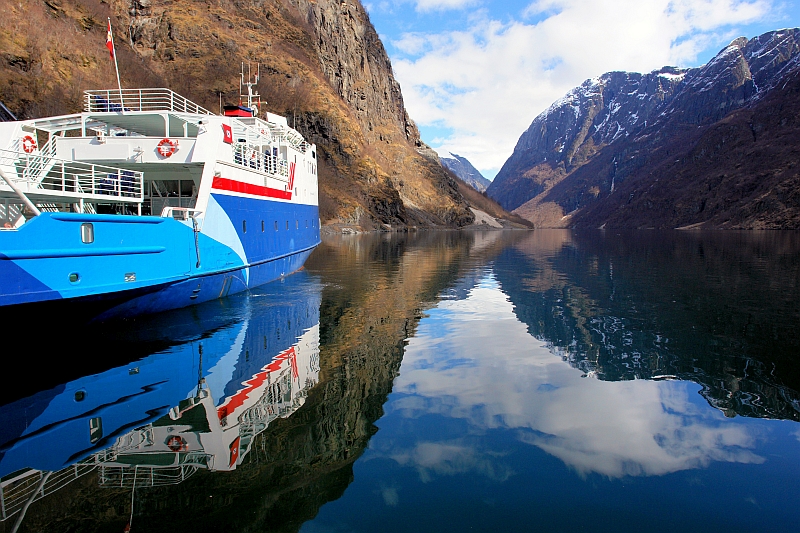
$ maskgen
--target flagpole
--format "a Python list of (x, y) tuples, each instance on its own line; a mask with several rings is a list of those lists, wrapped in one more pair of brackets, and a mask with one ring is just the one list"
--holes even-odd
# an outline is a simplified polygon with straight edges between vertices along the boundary
[(108, 36), (111, 42), (111, 54), (114, 60), (120, 98), (121, 111), (124, 115), (124, 104), (121, 86), (119, 71), (118, 67), (117, 58), (111, 26), (110, 17), (108, 17)]

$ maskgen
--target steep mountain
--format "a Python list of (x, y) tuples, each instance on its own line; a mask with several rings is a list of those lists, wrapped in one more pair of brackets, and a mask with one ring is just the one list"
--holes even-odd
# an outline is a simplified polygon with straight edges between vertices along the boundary
[(440, 160), (443, 166), (451, 171), (463, 181), (478, 191), (484, 192), (491, 182), (487, 179), (465, 158), (453, 153), (448, 152), (445, 154), (440, 154)]
[(667, 67), (646, 75), (611, 72), (578, 87), (539, 116), (519, 140), (516, 149), (487, 192), (501, 204), (543, 227), (648, 227), (669, 228), (691, 226), (740, 228), (800, 228), (800, 195), (796, 192), (800, 179), (796, 166), (800, 126), (796, 119), (800, 89), (800, 29), (770, 32), (753, 39), (737, 38), (705, 66), (686, 70)]
[(387, 224), (397, 227), (420, 225), (464, 226), (475, 219), (452, 177), (436, 161), (424, 155), (428, 150), (404, 107), (402, 95), (382, 43), (360, 1), (313, 0), (35, 0), (24, 2), (0, 0), (4, 24), (0, 31), (0, 100), (20, 119), (80, 111), (83, 89), (116, 87), (115, 71), (104, 46), (107, 16), (113, 25), (123, 87), (168, 87), (207, 108), (238, 101), (240, 64), (244, 61), (260, 65), (262, 77), (257, 89), (267, 101), (261, 110), (286, 115), (292, 125), (320, 148), (320, 206), (323, 223), (345, 223), (368, 229)]

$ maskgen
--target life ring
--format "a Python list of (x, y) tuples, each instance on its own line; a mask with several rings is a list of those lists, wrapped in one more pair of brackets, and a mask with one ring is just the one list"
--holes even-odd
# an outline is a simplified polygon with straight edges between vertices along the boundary
[(184, 451), (188, 448), (186, 442), (181, 436), (173, 436), (168, 439), (166, 444), (170, 450), (174, 452)]
[(174, 154), (177, 150), (178, 146), (178, 142), (172, 140), (168, 138), (164, 138), (158, 143), (157, 148), (158, 153), (163, 157), (167, 158)]
[(33, 137), (29, 135), (25, 135), (21, 140), (21, 144), (23, 149), (25, 153), (31, 153), (37, 148), (37, 144)]

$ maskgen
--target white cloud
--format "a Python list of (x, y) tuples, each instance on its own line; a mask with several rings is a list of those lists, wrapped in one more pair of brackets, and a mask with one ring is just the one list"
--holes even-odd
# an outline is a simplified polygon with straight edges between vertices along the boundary
[[(519, 21), (499, 22), (482, 11), (473, 16), (467, 30), (436, 33), (410, 33), (391, 43), (406, 56), (393, 58), (393, 64), (410, 114), (418, 124), (450, 129), (453, 133), (446, 138), (425, 140), (466, 157), (481, 171), (497, 170), (511, 153), (518, 138), (537, 114), (584, 80), (611, 70), (647, 72), (665, 65), (692, 65), (701, 51), (737, 36), (736, 26), (767, 18), (776, 8), (774, 0), (540, 0), (529, 5), (520, 15)], [(455, 8), (468, 4), (463, 0), (418, 0), (416, 9)]]

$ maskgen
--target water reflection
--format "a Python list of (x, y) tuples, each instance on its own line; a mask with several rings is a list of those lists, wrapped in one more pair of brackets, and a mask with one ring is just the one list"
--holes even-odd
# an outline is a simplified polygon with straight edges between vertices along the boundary
[[(791, 488), (800, 471), (795, 399), (800, 386), (797, 242), (762, 242), (732, 234), (708, 237), (692, 234), (587, 235), (540, 231), (503, 233), (431, 232), (403, 235), (348, 236), (325, 240), (306, 264), (306, 271), (244, 297), (115, 330), (84, 350), (128, 359), (66, 382), (0, 408), (4, 491), (16, 475), (40, 481), (44, 473), (89, 470), (29, 507), (20, 531), (119, 531), (133, 518), (134, 530), (163, 531), (179, 526), (196, 531), (418, 531), (421, 523), (436, 531), (527, 531), (534, 522), (547, 530), (624, 530), (724, 529), (721, 524), (779, 529), (799, 516), (784, 503), (799, 493)], [(703, 507), (725, 510), (726, 518), (705, 513)], [(18, 514), (0, 524), (0, 532), (9, 531)], [(623, 528), (621, 514), (637, 516)]]
[[(181, 483), (200, 469), (211, 471), (232, 471), (247, 457), (255, 437), (277, 418), (286, 417), (303, 405), (310, 389), (319, 381), (319, 313), (321, 285), (303, 273), (273, 287), (169, 315), (171, 333), (183, 332), (170, 347), (120, 367), (79, 379), (0, 407), (0, 471), (3, 520), (25, 511), (30, 504), (89, 474), (97, 475), (99, 487), (151, 487)], [(139, 328), (116, 332), (145, 349), (164, 331), (153, 322), (143, 322)]]
[(798, 235), (641, 233), (622, 235), (538, 231), (500, 238), (483, 251), (467, 246), (471, 260), (463, 261), (408, 335), (400, 369), (368, 448), (354, 466), (354, 480), (340, 498), (325, 505), (300, 531), (417, 531), (421, 527), (438, 531), (529, 531), (532, 527), (555, 531), (791, 530), (798, 519), (794, 478), (800, 474), (798, 428), (798, 345), (800, 260)]
[(553, 231), (530, 235), (525, 241), (506, 249), (495, 274), (514, 304), (515, 311), (533, 336), (548, 341), (571, 365), (598, 379), (614, 381), (636, 379), (677, 379), (693, 381), (703, 386), (702, 396), (727, 415), (800, 420), (800, 366), (797, 362), (800, 346), (797, 327), (800, 322), (800, 240), (795, 232), (737, 232), (708, 234), (675, 232), (579, 233)]
[[(554, 357), (549, 343), (531, 338), (525, 325), (517, 320), (512, 304), (490, 271), (464, 300), (442, 302), (423, 322), (417, 336), (410, 341), (394, 391), (401, 395), (391, 405), (406, 418), (435, 415), (467, 421), (470, 435), (498, 428), (518, 430), (518, 438), (557, 457), (581, 474), (596, 473), (611, 477), (638, 475), (658, 475), (707, 465), (712, 461), (759, 463), (764, 459), (752, 451), (757, 436), (743, 426), (728, 424), (689, 401), (698, 388), (686, 383), (637, 380), (617, 384), (587, 379), (581, 370), (565, 365), (560, 358)], [(452, 474), (474, 469), (495, 480), (509, 475), (501, 457), (493, 460), (491, 450), (471, 450), (464, 439), (449, 439), (435, 442), (424, 440), (405, 450), (392, 449), (391, 456), (400, 463), (414, 465), (425, 479), (432, 474)]]
[[(176, 523), (196, 531), (291, 530), (314, 516), (325, 502), (339, 498), (352, 480), (352, 466), (369, 443), (402, 359), (405, 339), (412, 335), (423, 313), (477, 255), (479, 261), (498, 253), (504, 244), (495, 234), (430, 233), (406, 236), (376, 236), (325, 242), (306, 264), (306, 272), (288, 277), (283, 283), (263, 287), (274, 294), (237, 301), (229, 299), (217, 304), (228, 309), (211, 311), (192, 336), (185, 324), (196, 319), (170, 314), (168, 322), (147, 324), (138, 321), (135, 328), (114, 333), (127, 336), (126, 353), (135, 352), (136, 337), (150, 333), (138, 346), (161, 346), (160, 353), (184, 352), (190, 364), (164, 364), (163, 377), (185, 366), (177, 400), (152, 402), (161, 410), (135, 418), (138, 430), (108, 469), (108, 483), (99, 467), (61, 490), (57, 501), (53, 496), (33, 503), (21, 531), (82, 529), (94, 531), (122, 529), (132, 513), (131, 498), (135, 491), (134, 529), (157, 531), (172, 529)], [(269, 346), (270, 358), (283, 353), (305, 328), (301, 315), (287, 320), (280, 309), (306, 309), (318, 319), (319, 351), (319, 383), (305, 390), (302, 369), (292, 390), (302, 392), (302, 399), (290, 398), (292, 406), (303, 404), (291, 417), (274, 419), (246, 445), (244, 421), (236, 428), (231, 426), (231, 414), (221, 418), (222, 411), (233, 405), (238, 390), (264, 368), (241, 366), (261, 350), (263, 341), (282, 340)], [(198, 462), (224, 471), (233, 454), (227, 428), (241, 437), (235, 470), (220, 475), (185, 459), (186, 471), (197, 466), (196, 474), (186, 477), (171, 464), (173, 478), (184, 476), (180, 484), (149, 483), (143, 472), (154, 472), (153, 460), (159, 453), (171, 458), (204, 455)], [(281, 362), (285, 378), (291, 374), (291, 357)], [(172, 339), (182, 339), (179, 346), (162, 347)], [(205, 431), (214, 428), (215, 412), (222, 432)], [(210, 339), (219, 339), (217, 349), (209, 348)], [(150, 395), (166, 387), (156, 382)], [(146, 373), (144, 365), (138, 364), (138, 377)], [(126, 378), (129, 365), (117, 369)], [(202, 365), (198, 346), (203, 343)], [(198, 374), (205, 376), (198, 388)], [(98, 450), (88, 449), (89, 458)]]

